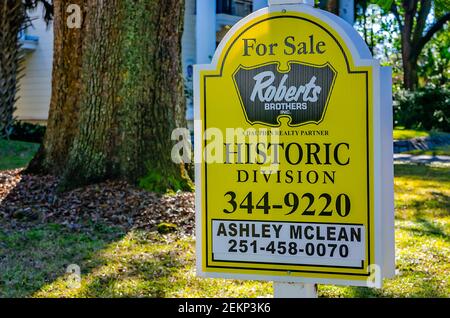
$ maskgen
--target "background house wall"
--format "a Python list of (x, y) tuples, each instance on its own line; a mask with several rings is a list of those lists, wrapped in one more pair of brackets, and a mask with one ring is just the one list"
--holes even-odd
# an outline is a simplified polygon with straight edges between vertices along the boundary
[(47, 121), (51, 94), (52, 65), (53, 61), (53, 32), (52, 25), (47, 26), (42, 17), (42, 8), (37, 8), (37, 10), (31, 13), (31, 16), (36, 18), (33, 22), (33, 26), (28, 28), (25, 32), (26, 34), (39, 37), (39, 41), (34, 50), (26, 50), (24, 62), (24, 75), (20, 82), (20, 89), (18, 95), (19, 99), (16, 105), (17, 109), (15, 115), (19, 120), (34, 121)]

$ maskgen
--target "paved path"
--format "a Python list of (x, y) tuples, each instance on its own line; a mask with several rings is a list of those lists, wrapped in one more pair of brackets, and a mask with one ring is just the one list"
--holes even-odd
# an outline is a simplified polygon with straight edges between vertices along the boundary
[(420, 155), (416, 156), (409, 154), (394, 154), (394, 162), (399, 163), (413, 163), (428, 164), (432, 164), (450, 166), (450, 156), (442, 156)]

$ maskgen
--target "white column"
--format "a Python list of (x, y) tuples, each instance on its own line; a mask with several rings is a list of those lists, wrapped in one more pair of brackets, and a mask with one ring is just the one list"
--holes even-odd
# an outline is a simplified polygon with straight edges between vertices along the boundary
[(206, 0), (196, 0), (196, 64), (209, 64), (211, 61), (215, 51), (216, 47), (216, 1)]
[(354, 4), (354, 0), (346, 0), (344, 1), (339, 1), (339, 16), (353, 26), (354, 22), (355, 16)]
[(268, 6), (268, 1), (266, 0), (253, 0), (253, 11), (256, 11), (263, 8)]

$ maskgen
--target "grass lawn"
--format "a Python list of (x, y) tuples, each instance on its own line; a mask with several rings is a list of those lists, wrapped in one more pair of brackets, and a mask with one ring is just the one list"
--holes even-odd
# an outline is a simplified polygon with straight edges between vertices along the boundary
[(414, 155), (422, 155), (441, 156), (450, 156), (450, 145), (446, 145), (446, 146), (437, 147), (433, 149), (427, 150), (414, 150), (406, 152), (406, 153)]
[(39, 144), (30, 143), (15, 141), (9, 141), (0, 139), (0, 170), (3, 170), (19, 168), (26, 166), (33, 156), (39, 147)]
[(393, 134), (393, 139), (396, 140), (404, 140), (416, 138), (421, 137), (426, 137), (430, 136), (430, 133), (425, 131), (411, 130), (409, 130), (401, 128), (395, 128)]
[[(0, 219), (0, 296), (7, 297), (243, 297), (260, 297), (271, 296), (273, 291), (271, 283), (196, 278), (195, 273), (195, 240), (191, 237), (182, 237), (175, 234), (163, 235), (141, 231), (124, 232), (116, 228), (93, 224), (83, 231), (71, 230), (63, 226), (48, 224), (20, 232), (8, 232), (2, 228)], [(323, 297), (450, 297), (450, 169), (407, 165), (395, 166), (396, 219), (396, 251), (398, 276), (385, 282), (385, 287), (380, 290), (365, 288), (319, 286), (319, 294)], [(77, 264), (81, 267), (82, 278), (80, 288), (74, 288), (65, 270), (69, 264)]]
[(416, 130), (405, 129), (401, 127), (395, 127), (393, 133), (393, 139), (396, 140), (405, 140), (422, 137), (434, 137), (432, 136), (441, 137), (445, 137), (450, 138), (450, 133), (433, 131), (429, 132), (428, 131)]

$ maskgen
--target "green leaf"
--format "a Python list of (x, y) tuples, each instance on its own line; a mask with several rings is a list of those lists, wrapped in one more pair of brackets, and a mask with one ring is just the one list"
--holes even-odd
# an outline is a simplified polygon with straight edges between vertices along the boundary
[(373, 0), (369, 2), (376, 4), (382, 8), (384, 10), (389, 10), (392, 5), (394, 0)]

